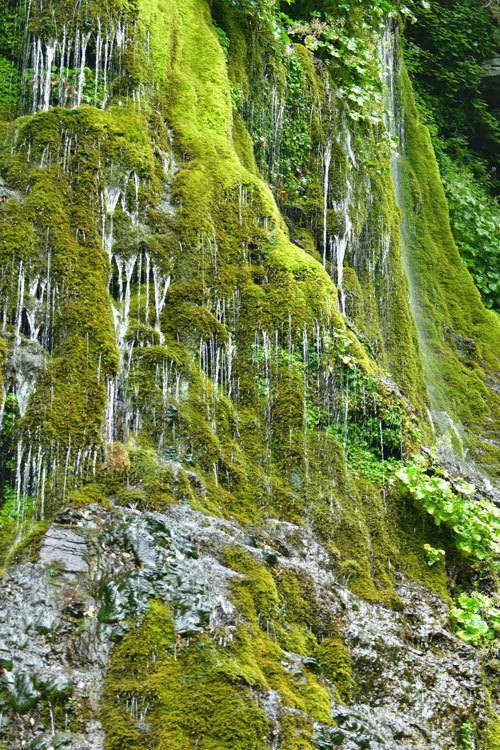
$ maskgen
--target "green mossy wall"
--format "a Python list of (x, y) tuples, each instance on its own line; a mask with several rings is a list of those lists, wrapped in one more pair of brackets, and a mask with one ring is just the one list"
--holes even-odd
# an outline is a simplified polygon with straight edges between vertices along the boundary
[[(500, 323), (485, 310), (452, 242), (445, 199), (427, 131), (420, 125), (408, 82), (404, 83), (406, 120), (405, 205), (415, 232), (404, 248), (388, 153), (381, 152), (375, 169), (360, 160), (353, 182), (359, 210), (354, 218), (358, 252), (348, 249), (344, 274), (347, 319), (340, 313), (332, 257), (322, 266), (323, 191), (321, 150), (329, 139), (334, 153), (328, 177), (338, 199), (344, 194), (347, 164), (342, 144), (343, 111), (327, 114), (329, 94), (335, 96), (335, 81), (301, 44), (285, 60), (223, 4), (197, 0), (139, 0), (125, 9), (110, 4), (110, 15), (125, 13), (131, 28), (122, 70), (105, 110), (90, 105), (15, 116), (11, 107), (0, 124), (0, 177), (14, 194), (0, 209), (0, 260), (15, 272), (0, 278), (0, 293), (6, 313), (7, 355), (26, 340), (15, 328), (20, 262), (33, 278), (49, 273), (59, 295), (52, 331), (25, 414), (16, 425), (15, 437), (42, 447), (52, 479), (44, 511), (49, 517), (65, 501), (78, 508), (90, 502), (159, 511), (176, 502), (256, 528), (271, 517), (310, 527), (326, 550), (338, 580), (364, 599), (398, 610), (402, 603), (394, 591), (395, 572), (408, 575), (450, 601), (446, 565), (427, 566), (422, 544), (450, 547), (447, 536), (387, 483), (386, 458), (406, 460), (431, 436), (426, 407), (447, 409), (472, 437), (500, 425), (500, 398), (487, 386), (487, 375), (499, 369)], [(282, 749), (314, 748), (314, 720), (331, 725), (331, 699), (348, 702), (357, 694), (349, 654), (336, 624), (326, 621), (306, 577), (297, 570), (277, 571), (230, 548), (224, 562), (237, 573), (231, 594), (242, 618), (232, 644), (220, 649), (208, 634), (187, 640), (174, 633), (170, 610), (155, 600), (143, 621), (135, 624), (113, 652), (101, 707), (107, 750), (166, 747), (214, 750), (270, 747), (268, 720), (254, 693), (277, 690), (292, 711), (283, 723)], [(126, 259), (144, 252), (171, 283), (155, 327), (152, 298), (145, 314), (146, 282), (134, 277), (130, 299), (128, 369), (119, 397), (140, 415), (128, 431), (118, 423), (115, 439), (105, 445), (107, 385), (125, 371), (112, 317), (119, 312), (114, 261), (107, 255), (102, 195), (119, 180), (124, 190), (113, 217), (113, 252)], [(274, 85), (288, 114), (282, 137), (287, 149), (270, 164), (265, 145), (272, 123), (261, 133), (249, 113), (252, 104), (263, 112)], [(495, 473), (499, 466), (497, 448), (470, 438), (471, 451)], [(286, 651), (294, 651), (315, 667), (296, 678), (282, 667)], [(380, 126), (353, 126), (358, 140), (376, 154)], [(231, 356), (231, 382), (217, 381), (214, 359)], [(132, 699), (150, 707), (149, 720), (138, 727), (129, 710)], [(421, 350), (410, 304), (405, 265), (416, 293)], [(16, 363), (7, 359), (5, 392), (16, 392)], [(4, 434), (4, 475), (9, 473), (15, 447)], [(78, 472), (72, 458), (87, 450), (96, 458)], [(342, 217), (328, 210), (328, 231), (340, 231)], [(159, 373), (165, 371), (176, 385), (165, 398)], [(227, 61), (214, 19), (230, 40)], [(35, 501), (32, 521), (42, 514)]]
[(492, 440), (498, 430), (500, 414), (500, 397), (493, 387), (492, 377), (500, 371), (500, 320), (497, 314), (485, 308), (471, 277), (460, 257), (451, 233), (448, 208), (428, 130), (420, 121), (407, 75), (403, 73), (403, 82), (406, 141), (406, 158), (403, 166), (404, 180), (404, 205), (407, 212), (407, 230), (406, 267), (412, 281), (416, 317), (423, 345), (422, 358), (432, 397), (433, 409), (447, 411), (457, 423), (465, 428), (464, 442), (471, 455), (493, 476), (497, 476), (500, 465), (499, 449)]
[[(298, 45), (292, 71), (301, 96), (304, 92), (316, 112), (303, 167), (311, 172), (309, 191), (296, 205), (310, 219), (293, 227), (310, 237), (304, 249), (292, 243), (271, 191), (255, 165), (251, 141), (231, 102), (230, 83), (249, 91), (245, 67), (252, 74), (262, 66), (258, 40), (250, 43), (235, 15), (217, 10), (231, 41), (227, 65), (205, 0), (190, 0), (181, 6), (166, 1), (137, 5), (138, 31), (126, 63), (129, 76), (138, 65), (150, 89), (140, 111), (115, 97), (105, 112), (87, 105), (75, 110), (55, 109), (3, 123), (2, 176), (23, 199), (12, 198), (1, 213), (4, 263), (23, 263), (44, 272), (50, 250), (51, 276), (65, 294), (54, 324), (54, 348), (45, 361), (19, 430), (28, 439), (33, 435), (57, 456), (56, 480), (52, 490), (53, 506), (67, 480), (63, 475), (65, 452), (102, 444), (106, 378), (114, 377), (118, 363), (108, 291), (109, 264), (100, 237), (99, 196), (113, 172), (139, 175), (138, 207), (146, 219), (137, 236), (119, 204), (114, 217), (115, 244), (125, 253), (135, 242), (144, 244), (173, 278), (160, 323), (166, 342), (138, 348), (129, 382), (144, 412), (141, 429), (129, 446), (131, 470), (115, 471), (105, 462), (96, 474), (106, 496), (133, 497), (151, 509), (181, 497), (210, 512), (255, 521), (271, 515), (296, 522), (306, 517), (326, 544), (352, 588), (370, 598), (392, 598), (388, 558), (408, 564), (398, 552), (378, 489), (349, 470), (342, 439), (332, 434), (318, 408), (306, 398), (300, 353), (303, 332), (319, 325), (339, 332), (349, 344), (349, 357), (363, 383), (370, 377), (379, 393), (378, 417), (398, 402), (406, 416), (401, 440), (408, 453), (417, 446), (414, 411), (422, 415), (426, 399), (413, 324), (410, 316), (398, 234), (399, 214), (387, 172), (371, 178), (374, 202), (360, 214), (358, 232), (371, 225), (366, 241), (375, 243), (382, 224), (390, 247), (387, 273), (374, 284), (362, 266), (346, 275), (359, 298), (359, 312), (352, 314), (361, 339), (347, 329), (338, 309), (337, 292), (314, 247), (322, 199), (320, 167), (313, 157), (322, 138), (335, 136), (336, 120), (320, 119), (327, 98), (324, 69), (316, 69), (309, 53)], [(230, 334), (236, 343), (232, 378), (238, 382), (239, 398), (232, 402), (199, 368), (196, 357), (200, 341), (213, 339), (219, 347), (226, 345)], [(285, 359), (274, 368), (268, 394), (260, 395), (256, 382), (254, 345), (256, 333), (263, 330), (294, 347), (295, 365)], [(150, 451), (162, 435), (202, 478), (204, 494), (160, 467), (152, 451), (148, 464), (134, 446), (136, 440)], [(166, 362), (187, 385), (170, 418), (158, 424), (149, 414), (156, 391), (155, 371)], [(173, 188), (177, 213), (174, 218), (161, 211), (162, 172), (157, 148), (169, 149), (165, 118), (174, 135), (174, 149), (181, 156)], [(213, 315), (213, 300), (238, 293), (239, 305), (233, 324), (223, 326)], [(385, 386), (372, 353), (383, 367), (389, 367), (405, 398)], [(332, 179), (341, 193), (344, 166), (340, 148), (332, 167)], [(63, 169), (56, 158), (70, 142), (71, 164)], [(150, 30), (150, 55), (145, 55), (141, 40)], [(288, 71), (278, 59), (276, 69), (283, 81)], [(3, 291), (15, 309), (15, 288)], [(217, 246), (217, 259), (204, 248), (211, 242)]]
[[(432, 540), (436, 532), (426, 523), (416, 539), (416, 518), (396, 494), (385, 501), (373, 485), (347, 470), (343, 447), (336, 437), (317, 428), (304, 436), (303, 380), (283, 362), (271, 394), (271, 429), (265, 426), (252, 371), (248, 367), (256, 329), (275, 330), (292, 320), (290, 337), (315, 320), (327, 320), (346, 331), (337, 310), (337, 294), (311, 243), (310, 253), (290, 243), (270, 192), (256, 169), (250, 143), (238, 114), (231, 111), (226, 66), (205, 3), (191, 1), (170, 14), (176, 43), (171, 72), (171, 123), (185, 157), (174, 187), (183, 204), (179, 225), (185, 251), (178, 282), (172, 285), (164, 315), (167, 330), (189, 350), (199, 334), (225, 336), (201, 307), (215, 286), (229, 296), (237, 288), (241, 296), (240, 318), (232, 332), (239, 344), (234, 366), (240, 380), (240, 398), (236, 406), (220, 396), (213, 402), (213, 383), (191, 370), (187, 400), (180, 404), (176, 437), (179, 456), (192, 450), (196, 468), (208, 491), (197, 507), (256, 523), (269, 515), (300, 523), (305, 516), (329, 551), (340, 578), (362, 596), (397, 606), (390, 569), (404, 570), (447, 596), (445, 568), (429, 569), (422, 554), (422, 540)], [(232, 724), (230, 747), (265, 747), (263, 718), (247, 691), (249, 686), (278, 690), (289, 706), (328, 723), (328, 689), (348, 701), (353, 689), (349, 657), (334, 625), (318, 624), (317, 602), (307, 599), (307, 582), (291, 572), (273, 579), (269, 571), (230, 549), (225, 562), (245, 576), (234, 585), (233, 599), (245, 621), (233, 646), (216, 652), (209, 644), (178, 645), (179, 652), (157, 668), (157, 678), (129, 673), (136, 649), (157, 641), (149, 632), (156, 604), (137, 635), (134, 630), (117, 650), (110, 669), (103, 707), (109, 748), (122, 747), (132, 729), (123, 707), (130, 689), (144, 698), (154, 682), (155, 727), (148, 740), (154, 748), (167, 738), (172, 747), (189, 747), (195, 734), (201, 747), (224, 747), (221, 727)], [(362, 279), (361, 312), (357, 325), (392, 371), (419, 411), (425, 406), (425, 393), (415, 333), (408, 306), (398, 229), (400, 217), (388, 176), (377, 178), (379, 200), (372, 211), (390, 230), (390, 265), (395, 270), (384, 296)], [(232, 43), (228, 72), (244, 91), (247, 86), (244, 59), (255, 60), (255, 50), (249, 51), (234, 15), (220, 17)], [(292, 684), (280, 666), (281, 646), (321, 662), (325, 677), (308, 676), (305, 686)], [(293, 715), (282, 741), (285, 748), (312, 748), (312, 724)], [(200, 255), (200, 233), (215, 232), (218, 249), (218, 268), (200, 269), (193, 260)], [(179, 675), (203, 667), (204, 677), (196, 683), (196, 694), (174, 695)], [(373, 360), (352, 336), (354, 355), (369, 374), (378, 372)], [(326, 96), (306, 52), (300, 52), (308, 79), (314, 83), (316, 96)], [(252, 196), (252, 207), (244, 207), (241, 221), (236, 189), (242, 184)], [(257, 216), (269, 216), (270, 237), (254, 222)], [(226, 696), (225, 675), (229, 676), (239, 698)], [(213, 745), (210, 715), (215, 711), (219, 733)], [(182, 697), (183, 712), (176, 721), (170, 714)], [(137, 470), (137, 486), (148, 488), (148, 479)], [(265, 634), (271, 621), (279, 643)], [(222, 690), (224, 694), (218, 704), (205, 704)], [(242, 254), (242, 248), (253, 246), (253, 260)], [(213, 464), (218, 466), (218, 480), (210, 476)], [(307, 480), (299, 480), (307, 460)], [(161, 508), (161, 490), (153, 506)], [(177, 648), (171, 633), (169, 651)], [(212, 426), (205, 416), (212, 407)]]

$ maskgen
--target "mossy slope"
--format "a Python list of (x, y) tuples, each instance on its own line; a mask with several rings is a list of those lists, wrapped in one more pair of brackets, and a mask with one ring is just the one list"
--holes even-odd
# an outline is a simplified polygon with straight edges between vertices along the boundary
[[(406, 142), (406, 156), (404, 166), (404, 203), (406, 231), (406, 266), (412, 282), (415, 311), (423, 348), (423, 362), (432, 398), (433, 409), (450, 415), (463, 431), (464, 448), (494, 476), (498, 475), (500, 460), (499, 448), (494, 438), (500, 420), (500, 398), (494, 386), (500, 367), (500, 320), (497, 314), (485, 308), (471, 277), (460, 257), (451, 232), (448, 208), (428, 130), (420, 121), (407, 75), (403, 73), (403, 81)], [(461, 451), (455, 430), (454, 439), (453, 451)]]

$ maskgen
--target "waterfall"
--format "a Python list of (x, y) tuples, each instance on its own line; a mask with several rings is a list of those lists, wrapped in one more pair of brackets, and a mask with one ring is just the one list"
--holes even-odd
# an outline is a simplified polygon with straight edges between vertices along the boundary
[(323, 225), (323, 264), (326, 268), (327, 254), (327, 248), (328, 232), (327, 228), (328, 224), (328, 205), (329, 183), (329, 173), (331, 161), (331, 143), (329, 140), (325, 147), (323, 172), (324, 170), (323, 187), (324, 210)]
[[(51, 275), (51, 249), (45, 247), (46, 258), (41, 260), (40, 266), (35, 269), (31, 263), (20, 262), (17, 271), (17, 280), (12, 267), (7, 268), (11, 278), (10, 284), (0, 296), (1, 323), (1, 335), (9, 343), (4, 390), (4, 399), (9, 389), (15, 395), (20, 416), (24, 416), (34, 380), (43, 367), (48, 355), (53, 353), (55, 320), (59, 307), (59, 294), (57, 286)], [(13, 297), (17, 300), (13, 306)]]
[[(428, 412), (437, 448), (442, 459), (453, 464), (489, 491), (495, 491), (488, 476), (481, 472), (478, 466), (468, 459), (465, 437), (466, 428), (455, 421), (451, 413), (437, 400), (437, 389), (436, 376), (430, 364), (437, 357), (430, 348), (425, 328), (426, 321), (419, 302), (420, 290), (419, 281), (412, 263), (411, 248), (415, 232), (405, 193), (404, 178), (405, 171), (404, 158), (406, 153), (404, 111), (401, 92), (401, 68), (399, 34), (399, 27), (391, 21), (386, 26), (380, 48), (380, 52), (383, 68), (385, 95), (385, 124), (388, 131), (398, 142), (397, 151), (393, 152), (391, 160), (391, 171), (397, 202), (401, 212), (401, 233), (403, 262), (409, 286), (411, 311), (416, 325), (420, 350), (422, 356), (424, 376), (432, 408)], [(452, 399), (450, 391), (448, 402)]]
[[(342, 313), (346, 315), (346, 296), (344, 286), (344, 265), (347, 255), (354, 255), (357, 243), (353, 220), (360, 207), (355, 184), (364, 179), (359, 171), (357, 158), (353, 146), (353, 135), (348, 117), (348, 112), (344, 103), (337, 101), (337, 112), (333, 112), (332, 94), (327, 80), (325, 84), (327, 93), (328, 105), (327, 117), (332, 126), (334, 118), (339, 125), (330, 129), (337, 133), (322, 144), (322, 178), (323, 200), (322, 244), (323, 248), (323, 265), (330, 270), (331, 277), (337, 287), (339, 308)], [(331, 184), (330, 170), (333, 165), (342, 174), (342, 189)], [(339, 156), (342, 163), (338, 164)]]
[[(418, 281), (415, 277), (410, 251), (413, 229), (406, 203), (403, 177), (404, 173), (403, 159), (405, 152), (405, 133), (403, 105), (401, 99), (401, 68), (399, 34), (399, 27), (393, 21), (388, 21), (380, 45), (380, 54), (382, 65), (382, 73), (384, 81), (384, 121), (387, 130), (397, 142), (397, 150), (393, 150), (391, 157), (391, 172), (398, 206), (401, 212), (401, 227), (402, 257), (410, 293), (410, 307), (417, 331), (420, 349), (424, 365), (424, 374), (432, 408), (429, 412), (433, 431), (439, 444), (444, 447), (446, 443), (442, 436), (454, 434), (459, 437), (462, 428), (456, 425), (450, 415), (437, 409), (434, 397), (435, 389), (426, 363), (430, 355), (426, 337), (423, 328), (423, 321), (420, 307), (418, 303)], [(465, 455), (457, 455), (456, 451), (445, 451), (445, 457), (462, 463)], [(462, 446), (461, 436), (458, 442)]]
[(346, 160), (345, 179), (345, 194), (337, 200), (332, 199), (331, 206), (336, 215), (341, 217), (343, 224), (330, 240), (330, 251), (332, 267), (332, 276), (337, 286), (339, 297), (339, 305), (341, 312), (345, 313), (345, 291), (343, 285), (345, 256), (348, 250), (352, 251), (354, 242), (353, 216), (358, 207), (355, 202), (354, 187), (354, 175), (357, 168), (357, 163), (352, 144), (352, 134), (345, 117), (339, 117), (341, 125), (338, 141), (345, 155)]
[[(4, 372), (3, 403), (0, 417), (3, 422), (7, 408), (16, 412), (21, 420), (26, 414), (36, 380), (45, 369), (54, 351), (56, 322), (61, 312), (61, 298), (65, 295), (52, 275), (52, 257), (48, 233), (38, 260), (21, 261), (16, 271), (10, 266), (6, 268), (10, 283), (3, 286), (0, 296), (0, 308), (2, 312), (1, 334), (8, 346), (8, 354)], [(33, 511), (38, 517), (43, 518), (46, 494), (59, 492), (68, 493), (87, 476), (95, 474), (97, 452), (94, 445), (73, 453), (70, 444), (67, 449), (53, 443), (49, 445), (42, 443), (40, 427), (33, 431), (25, 431), (12, 448), (13, 455), (10, 462), (16, 469), (12, 488), (15, 492), (16, 504), (16, 515), (19, 533), (28, 511)], [(58, 476), (56, 470), (64, 466), (64, 477)]]

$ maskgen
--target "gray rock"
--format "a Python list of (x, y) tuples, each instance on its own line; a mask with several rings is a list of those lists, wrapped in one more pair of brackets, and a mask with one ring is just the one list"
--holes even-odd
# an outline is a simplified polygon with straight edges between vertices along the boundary
[[(79, 737), (61, 734), (70, 750), (103, 750), (104, 736), (98, 718), (98, 705), (110, 652), (129, 627), (128, 621), (142, 618), (152, 595), (172, 604), (178, 634), (201, 631), (213, 635), (217, 648), (224, 648), (233, 638), (242, 619), (231, 599), (232, 582), (240, 575), (224, 565), (223, 551), (229, 546), (241, 546), (260, 563), (273, 554), (278, 568), (298, 571), (309, 579), (320, 611), (338, 623), (350, 653), (356, 690), (354, 703), (345, 707), (332, 700), (331, 711), (339, 729), (314, 722), (316, 747), (381, 750), (453, 750), (458, 725), (473, 713), (479, 725), (486, 716), (480, 652), (457, 639), (449, 629), (449, 606), (439, 596), (398, 573), (395, 587), (402, 604), (401, 612), (359, 598), (339, 581), (327, 552), (307, 528), (271, 519), (263, 529), (252, 529), (252, 538), (238, 523), (205, 515), (183, 504), (171, 506), (163, 513), (143, 513), (118, 507), (108, 511), (93, 505), (76, 515), (60, 515), (66, 525), (52, 525), (45, 536), (37, 564), (25, 563), (14, 568), (0, 582), (0, 612), (8, 610), (9, 616), (0, 620), (0, 650), (18, 703), (25, 685), (57, 685), (72, 683), (75, 701), (89, 700), (90, 718)], [(254, 689), (254, 695), (269, 717), (274, 746), (278, 748), (282, 722), (298, 710), (290, 707), (278, 692)], [(285, 668), (302, 681), (311, 665), (301, 656), (287, 650), (284, 656)], [(25, 738), (54, 746), (50, 728), (38, 722), (31, 728), (24, 722)], [(37, 717), (45, 699), (42, 693), (34, 710)], [(19, 719), (12, 713), (7, 714), (14, 727)], [(70, 605), (80, 604), (76, 620)]]
[(481, 73), (482, 79), (493, 78), (498, 78), (500, 81), (500, 57), (496, 57), (489, 60), (484, 64)]
[(89, 571), (89, 566), (85, 559), (87, 551), (87, 543), (83, 536), (68, 528), (52, 525), (45, 536), (39, 555), (39, 559), (42, 564), (46, 566), (55, 563), (59, 563), (65, 571), (72, 573), (85, 573)]

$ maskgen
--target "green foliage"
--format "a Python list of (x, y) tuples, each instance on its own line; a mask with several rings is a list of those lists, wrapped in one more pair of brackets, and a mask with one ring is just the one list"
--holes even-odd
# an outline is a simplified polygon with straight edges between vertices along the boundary
[(34, 509), (36, 502), (36, 498), (31, 496), (26, 496), (22, 495), (18, 497), (16, 489), (9, 485), (5, 485), (3, 493), (3, 504), (0, 510), (0, 530), (6, 526), (9, 522), (13, 520), (21, 522), (27, 517), (31, 515)]
[(225, 57), (226, 61), (228, 60), (230, 42), (229, 38), (223, 29), (218, 26), (218, 25), (214, 23), (214, 27), (216, 32), (222, 49)]
[[(354, 27), (362, 19), (373, 26), (378, 28), (386, 17), (393, 17), (399, 15), (406, 18), (414, 19), (415, 4), (414, 0), (403, 2), (399, 0), (339, 0), (335, 2), (328, 0), (295, 0), (290, 11), (295, 16), (299, 15), (303, 18), (309, 16), (325, 12), (333, 13), (338, 18), (343, 18)], [(421, 0), (423, 4), (426, 0)]]
[(19, 418), (19, 413), (18, 400), (16, 394), (10, 391), (5, 398), (4, 405), (4, 412), (2, 422), (2, 437), (3, 439), (10, 434)]
[(307, 352), (300, 348), (291, 350), (281, 345), (266, 353), (263, 345), (254, 343), (252, 360), (256, 370), (254, 378), (256, 389), (261, 398), (269, 399), (273, 394), (273, 382), (275, 378), (294, 378), (303, 392), (304, 404), (302, 417), (307, 431), (324, 430), (337, 437), (345, 450), (349, 468), (378, 484), (383, 484), (389, 475), (399, 464), (405, 438), (406, 421), (404, 410), (400, 402), (395, 399), (386, 402), (380, 387), (380, 381), (361, 367), (354, 350), (352, 338), (340, 329), (333, 329), (316, 343), (311, 335)]
[(428, 544), (423, 545), (426, 557), (427, 564), (431, 567), (445, 558), (445, 552), (443, 549), (439, 549), (435, 548)]
[[(436, 0), (419, 10), (416, 24), (406, 30), (407, 43), (406, 48), (406, 59), (410, 72), (414, 73), (422, 88), (432, 96), (436, 96), (441, 100), (440, 111), (452, 114), (451, 109), (456, 102), (456, 97), (478, 88), (481, 61), (494, 55), (495, 51), (494, 20), (490, 13), (473, 0), (460, 0), (451, 5), (441, 0)], [(452, 122), (466, 127), (465, 110), (454, 113)], [(451, 129), (452, 123), (448, 122), (447, 127)]]
[[(486, 306), (498, 309), (500, 296), (500, 275), (498, 271), (500, 259), (499, 208), (497, 200), (490, 195), (499, 177), (495, 175), (500, 141), (500, 123), (480, 84), (481, 64), (497, 53), (498, 17), (487, 8), (492, 3), (480, 3), (473, 0), (460, 0), (451, 4), (438, 0), (419, 10), (417, 24), (406, 29), (405, 60), (418, 94), (420, 107), (432, 132), (449, 205), (452, 228), (459, 250), (481, 293)], [(480, 152), (487, 161), (481, 161), (475, 152)]]
[(417, 459), (414, 463), (397, 471), (395, 475), (421, 507), (434, 518), (436, 525), (443, 524), (453, 532), (456, 546), (460, 550), (466, 554), (486, 562), (492, 567), (497, 568), (499, 564), (497, 559), (500, 552), (500, 512), (494, 504), (482, 498), (472, 499), (475, 488), (461, 479), (452, 481), (440, 467), (427, 468), (424, 460)]
[(470, 145), (494, 163), (500, 140), (500, 125), (493, 115), (480, 88), (481, 65), (485, 60), (494, 56), (497, 48), (496, 33), (498, 23), (491, 11), (475, 0), (460, 0), (450, 3), (445, 0), (436, 0), (420, 7), (417, 12), (417, 22), (405, 29), (405, 61), (414, 85), (421, 99), (432, 116), (438, 134), (446, 138), (461, 134)]
[(24, 10), (21, 5), (12, 2), (8, 0), (0, 0), (0, 55), (10, 56), (14, 57), (19, 50), (18, 45), (19, 44), (18, 29), (23, 17)]
[[(278, 56), (279, 65), (273, 55), (263, 74), (271, 79), (272, 85), (263, 87), (260, 80), (250, 80), (250, 102), (243, 102), (242, 109), (245, 118), (248, 122), (257, 161), (281, 201), (294, 199), (307, 194), (311, 179), (309, 168), (312, 144), (311, 131), (311, 107), (308, 94), (308, 81), (297, 52), (291, 46), (286, 53)], [(280, 131), (276, 131), (277, 119), (273, 116), (277, 96), (283, 111), (279, 123)]]
[(474, 592), (469, 594), (463, 593), (458, 596), (458, 606), (452, 609), (451, 615), (457, 629), (457, 633), (464, 641), (477, 645), (481, 645), (493, 639), (500, 631), (500, 610), (495, 606), (491, 597), (478, 592)]
[(13, 63), (1, 54), (0, 55), (0, 105), (15, 105), (18, 101), (20, 90), (20, 83), (18, 70)]
[(357, 24), (355, 36), (343, 18), (337, 19), (327, 13), (321, 15), (317, 12), (308, 23), (296, 23), (289, 30), (290, 35), (297, 36), (315, 56), (326, 61), (339, 84), (338, 93), (348, 104), (350, 118), (380, 124), (382, 120), (383, 109), (382, 78), (376, 37), (372, 33), (372, 25), (364, 20)]
[(474, 739), (474, 725), (469, 721), (467, 721), (462, 724), (461, 729), (461, 744), (458, 750), (475, 750), (476, 745)]
[(485, 163), (468, 155), (463, 146), (457, 149), (453, 157), (440, 146), (436, 151), (450, 210), (450, 217), (453, 233), (462, 258), (472, 275), (486, 306), (495, 309), (500, 310), (500, 206), (497, 198), (492, 197), (489, 189)]
[[(232, 6), (238, 13), (249, 21), (251, 27), (255, 29), (260, 33), (267, 33), (270, 42), (282, 44), (289, 42), (283, 21), (289, 20), (287, 16), (280, 10), (280, 3), (276, 0), (228, 0), (228, 4)], [(294, 0), (282, 0), (287, 4), (293, 4)]]

